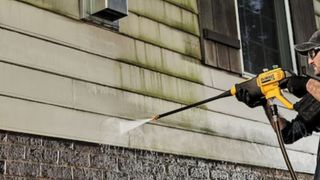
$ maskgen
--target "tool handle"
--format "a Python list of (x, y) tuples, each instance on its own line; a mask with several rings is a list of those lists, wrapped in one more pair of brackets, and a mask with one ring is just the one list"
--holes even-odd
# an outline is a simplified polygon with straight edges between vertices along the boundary
[(292, 110), (293, 108), (293, 104), (286, 98), (282, 95), (281, 94), (277, 94), (276, 97), (281, 103), (289, 109)]
[(266, 99), (268, 99), (275, 98), (279, 100), (285, 107), (291, 110), (293, 109), (293, 104), (286, 98), (285, 98), (281, 92), (280, 88), (275, 88), (277, 89), (273, 89), (272, 91), (267, 92), (266, 97), (265, 95)]

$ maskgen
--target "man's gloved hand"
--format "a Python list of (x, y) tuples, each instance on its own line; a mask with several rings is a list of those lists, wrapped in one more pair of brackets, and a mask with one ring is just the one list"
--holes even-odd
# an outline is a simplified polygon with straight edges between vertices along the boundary
[(293, 75), (293, 76), (286, 78), (286, 80), (281, 83), (280, 86), (282, 88), (283, 88), (287, 87), (288, 91), (293, 94), (297, 97), (300, 98), (307, 94), (306, 84), (310, 78), (309, 77), (299, 76)]
[(239, 88), (236, 93), (236, 97), (238, 101), (245, 103), (246, 105), (252, 108), (262, 105), (266, 104), (266, 99), (264, 98), (255, 98), (250, 95), (248, 90), (240, 88)]
[(243, 102), (248, 106), (252, 108), (257, 106), (266, 104), (266, 99), (263, 97), (261, 92), (259, 88), (257, 88), (256, 82), (256, 78), (255, 78), (246, 82), (238, 84), (235, 85), (236, 89), (236, 94), (235, 94), (238, 101)]

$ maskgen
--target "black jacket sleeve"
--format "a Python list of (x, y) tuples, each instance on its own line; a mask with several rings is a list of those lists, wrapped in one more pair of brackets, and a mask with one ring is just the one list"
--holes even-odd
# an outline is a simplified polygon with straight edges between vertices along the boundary
[(298, 113), (297, 117), (291, 122), (287, 121), (286, 126), (282, 131), (283, 138), (285, 143), (288, 144), (292, 143), (303, 137), (307, 136), (312, 134), (313, 131), (318, 131), (320, 126), (320, 102), (314, 98), (311, 94), (307, 93), (301, 100), (294, 105), (294, 108)]
[(290, 144), (298, 140), (303, 137), (311, 135), (313, 130), (313, 127), (309, 125), (303, 120), (301, 116), (298, 115), (295, 119), (290, 122), (288, 121), (286, 122), (286, 126), (283, 130), (282, 128), (282, 133), (283, 139), (285, 144)]

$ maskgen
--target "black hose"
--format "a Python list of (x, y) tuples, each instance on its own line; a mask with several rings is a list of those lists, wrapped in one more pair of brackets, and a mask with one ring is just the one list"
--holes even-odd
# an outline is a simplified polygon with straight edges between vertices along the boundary
[(276, 129), (275, 127), (278, 142), (283, 156), (287, 167), (291, 176), (291, 177), (293, 180), (297, 180), (297, 177), (292, 166), (288, 156), (287, 152), (285, 148), (283, 139), (282, 134), (280, 128), (280, 122), (278, 118), (279, 118), (277, 107), (276, 105), (272, 105), (271, 108), (273, 115), (274, 118), (276, 118), (275, 121)]
[(198, 105), (204, 104), (211, 101), (226, 97), (231, 96), (233, 95), (231, 94), (230, 90), (229, 90), (217, 96), (212, 97), (199, 102), (198, 102), (185, 106), (182, 107), (171, 111), (160, 114), (155, 118), (158, 119), (159, 119), (170, 115), (182, 111), (195, 107), (200, 106)]

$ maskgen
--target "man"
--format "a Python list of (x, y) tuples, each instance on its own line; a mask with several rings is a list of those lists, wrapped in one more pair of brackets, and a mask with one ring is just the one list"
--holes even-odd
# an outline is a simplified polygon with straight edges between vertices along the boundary
[[(281, 86), (287, 87), (289, 91), (301, 100), (294, 105), (294, 109), (299, 113), (291, 122), (287, 120), (280, 116), (279, 122), (282, 135), (285, 143), (288, 144), (292, 143), (303, 137), (308, 136), (312, 134), (312, 132), (320, 132), (320, 81), (311, 78), (300, 76), (293, 76), (287, 79), (287, 81)], [(308, 55), (308, 64), (313, 66), (315, 76), (320, 76), (320, 31), (316, 31), (307, 42), (302, 43), (295, 46), (295, 50), (302, 55)], [(271, 124), (274, 129), (275, 127), (274, 122), (272, 118), (271, 110), (269, 105), (265, 99), (257, 99), (250, 95), (250, 89), (247, 87), (241, 87), (241, 85), (236, 85), (237, 91), (236, 96), (238, 100), (246, 104), (250, 107), (254, 107), (262, 105)], [(317, 165), (314, 179), (320, 180), (320, 147), (318, 147), (317, 161)]]

